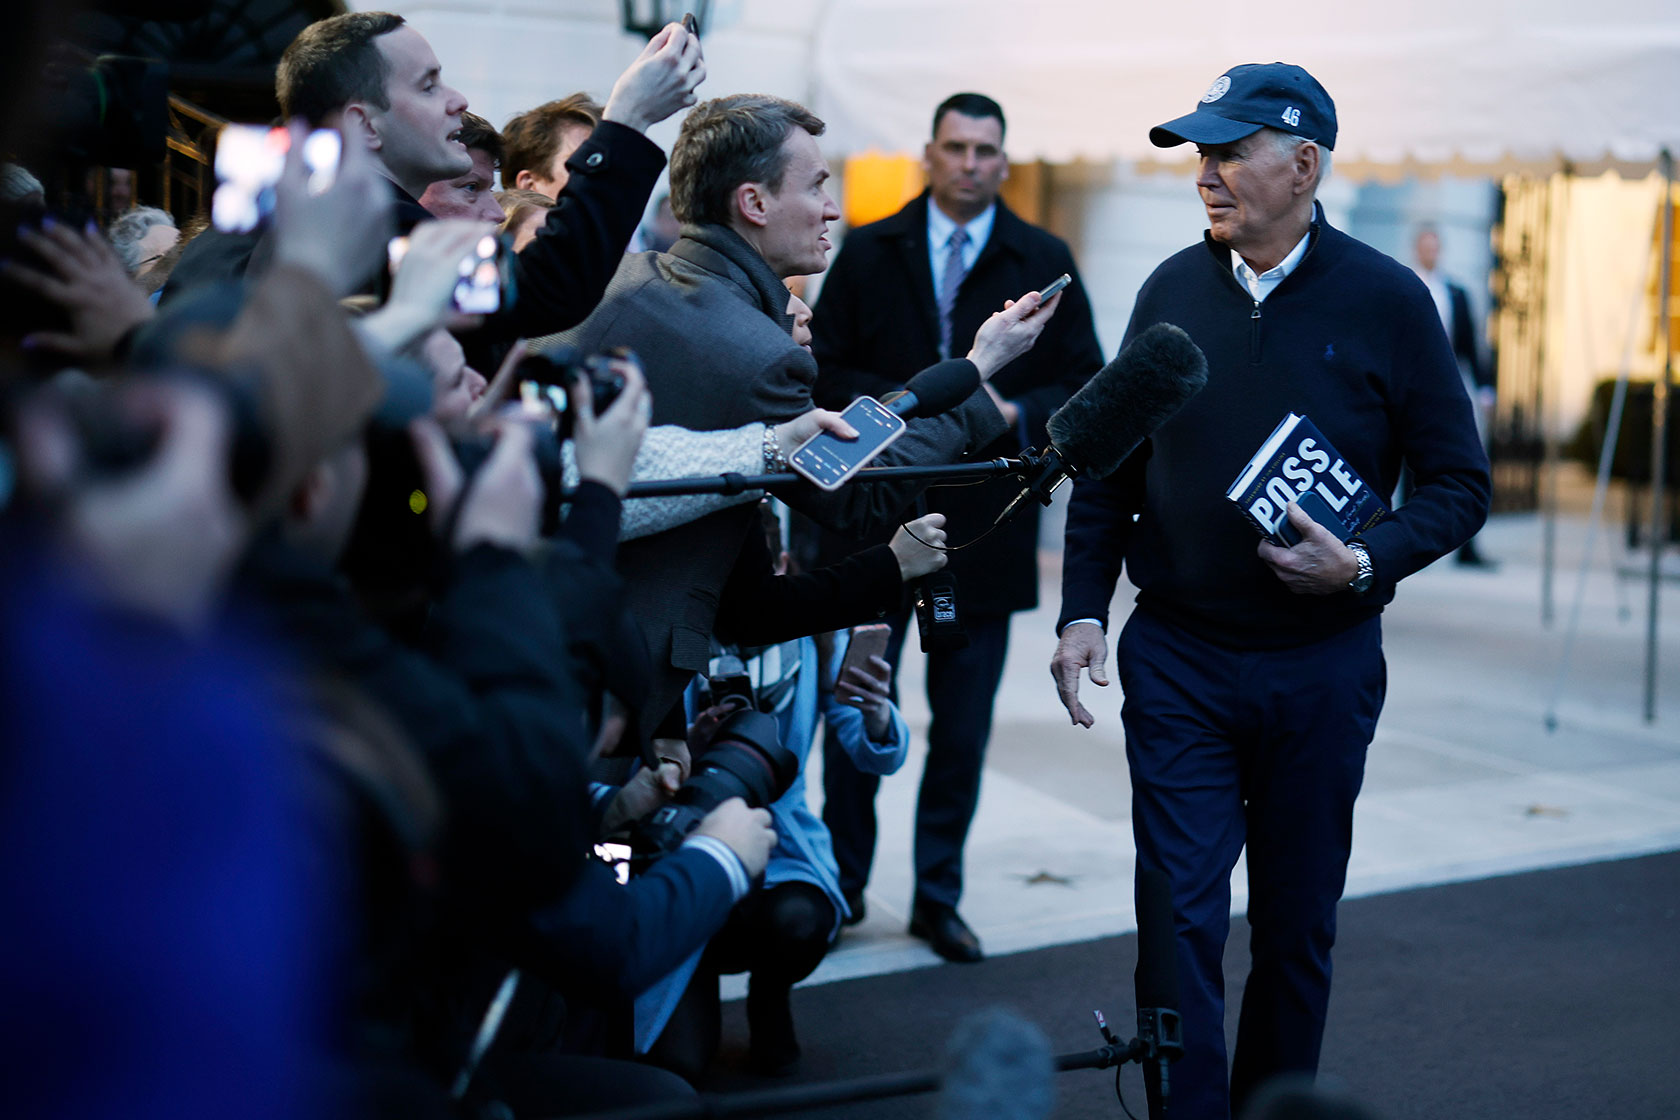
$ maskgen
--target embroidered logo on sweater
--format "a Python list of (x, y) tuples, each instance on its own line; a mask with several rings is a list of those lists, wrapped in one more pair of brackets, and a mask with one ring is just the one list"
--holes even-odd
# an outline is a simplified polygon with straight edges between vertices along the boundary
[(1323, 357), (1325, 361), (1332, 361), (1335, 357), (1335, 353), (1333, 344), (1327, 344)]

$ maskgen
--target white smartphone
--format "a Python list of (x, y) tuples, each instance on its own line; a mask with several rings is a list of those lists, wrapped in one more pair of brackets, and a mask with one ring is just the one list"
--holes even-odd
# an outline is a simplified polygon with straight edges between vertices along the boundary
[(1071, 282), (1071, 274), (1064, 273), (1040, 290), (1041, 303), (1046, 303), (1057, 294)]
[[(217, 138), (215, 168), (218, 184), (212, 199), (212, 223), (219, 230), (230, 232), (249, 232), (264, 224), (273, 212), (275, 186), (279, 181), (290, 144), (290, 133), (284, 128), (231, 124), (224, 126)], [(336, 130), (322, 129), (311, 132), (303, 141), (302, 154), (308, 173), (308, 190), (316, 195), (329, 188), (336, 175), (342, 153), (342, 139)]]
[(824, 430), (805, 442), (788, 457), (789, 467), (824, 490), (837, 489), (905, 431), (905, 421), (872, 397), (865, 396), (857, 399), (840, 416), (859, 433), (856, 439), (844, 440)]
[[(503, 293), (509, 282), (508, 242), (495, 232), (486, 232), (460, 262), (452, 303), (455, 310), (472, 314), (488, 314), (497, 311), (503, 302)], [(388, 260), (391, 273), (395, 275), (409, 249), (409, 237), (400, 235), (391, 239), (388, 245)]]

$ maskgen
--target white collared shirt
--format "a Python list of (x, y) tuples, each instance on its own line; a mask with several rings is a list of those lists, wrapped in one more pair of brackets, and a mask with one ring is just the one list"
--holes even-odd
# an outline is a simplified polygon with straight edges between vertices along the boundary
[(1414, 266), (1414, 271), (1428, 288), (1444, 326), (1450, 334), (1451, 328), (1451, 308), (1450, 295), (1447, 280), (1438, 270), (1426, 270), (1419, 266)]
[(1233, 266), (1237, 279), (1246, 287), (1256, 302), (1263, 302), (1276, 286), (1293, 271), (1304, 257), (1311, 235), (1310, 229), (1279, 264), (1261, 274), (1256, 274), (1252, 268), (1234, 248), (1231, 252)]
[[(948, 242), (959, 224), (940, 209), (930, 196), (928, 204), (928, 227), (929, 249), (934, 291), (941, 292)], [(971, 271), (991, 232), (996, 212), (995, 202), (983, 212), (962, 226), (969, 239), (961, 252), (965, 273)]]

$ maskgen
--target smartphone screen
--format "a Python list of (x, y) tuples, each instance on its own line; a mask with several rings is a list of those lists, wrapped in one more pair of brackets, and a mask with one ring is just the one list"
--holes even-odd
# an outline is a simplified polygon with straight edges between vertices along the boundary
[[(487, 232), (461, 261), (451, 303), (455, 310), (471, 314), (487, 314), (499, 310), (507, 280), (507, 266), (505, 244), (495, 232)], [(394, 276), (409, 248), (409, 237), (397, 236), (388, 243), (389, 268)]]
[(859, 434), (855, 440), (843, 440), (826, 431), (820, 432), (802, 445), (787, 458), (790, 467), (822, 489), (835, 490), (905, 431), (905, 421), (872, 397), (864, 396), (855, 401), (841, 415)]
[(518, 406), (519, 414), (526, 418), (552, 422), (568, 408), (567, 394), (564, 387), (527, 379), (519, 381)]
[(503, 275), (502, 242), (495, 233), (486, 233), (475, 245), (474, 250), (462, 260), (453, 300), (454, 307), (459, 311), (472, 314), (486, 314), (494, 312), (500, 308)]
[[(249, 232), (264, 224), (273, 212), (275, 193), (290, 145), (290, 134), (283, 128), (231, 124), (224, 127), (218, 137), (215, 164), (218, 185), (212, 198), (211, 214), (214, 227), (225, 232)], [(307, 181), (309, 193), (320, 194), (332, 184), (339, 166), (342, 141), (337, 130), (323, 129), (311, 132), (304, 140), (302, 155), (308, 175)]]

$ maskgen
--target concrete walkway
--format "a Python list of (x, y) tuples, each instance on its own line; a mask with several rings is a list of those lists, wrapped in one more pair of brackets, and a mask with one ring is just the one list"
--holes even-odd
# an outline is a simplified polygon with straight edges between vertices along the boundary
[[(1501, 566), (1492, 573), (1443, 562), (1406, 580), (1383, 619), (1391, 685), (1358, 805), (1349, 897), (1680, 847), (1680, 582), (1663, 588), (1658, 718), (1648, 725), (1642, 718), (1646, 585), (1614, 576), (1617, 561), (1629, 561), (1614, 530), (1596, 543), (1570, 670), (1558, 703), (1555, 733), (1543, 723), (1556, 682), (1587, 524), (1583, 513), (1559, 520), (1555, 625), (1546, 629), (1540, 619), (1542, 523), (1537, 515), (1506, 515), (1493, 519), (1478, 542)], [(967, 886), (962, 910), (993, 956), (1134, 930), (1130, 884), (1133, 860), (1119, 688), (1082, 688), (1098, 724), (1088, 731), (1070, 726), (1047, 675), (1059, 598), (1058, 554), (1045, 554), (1042, 609), (1016, 617), (976, 823), (967, 849)], [(879, 802), (881, 838), (864, 924), (851, 928), (807, 984), (937, 965), (938, 957), (905, 933), (911, 889), (910, 832), (927, 716), (920, 655), (911, 655), (903, 675), (904, 710), (919, 740), (903, 772), (884, 782)], [(1115, 629), (1130, 608), (1132, 591), (1123, 587), (1113, 607)], [(1236, 912), (1245, 907), (1245, 877), (1240, 867), (1234, 881)], [(822, 782), (813, 774), (809, 789), (820, 804)]]

